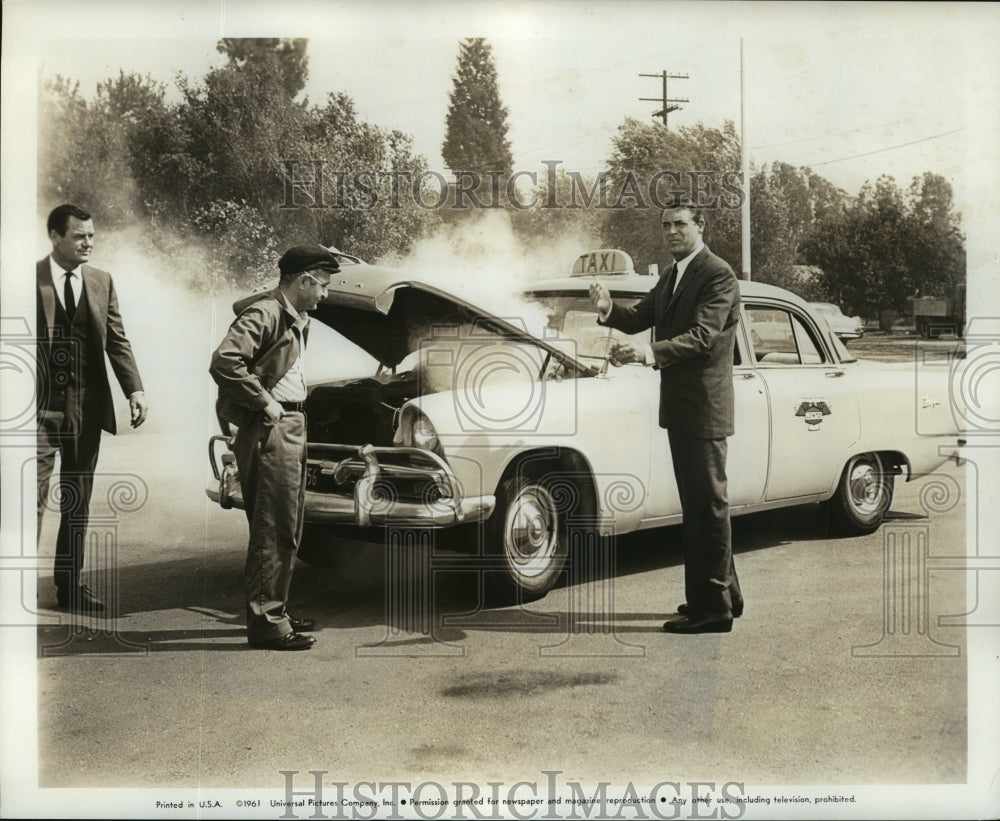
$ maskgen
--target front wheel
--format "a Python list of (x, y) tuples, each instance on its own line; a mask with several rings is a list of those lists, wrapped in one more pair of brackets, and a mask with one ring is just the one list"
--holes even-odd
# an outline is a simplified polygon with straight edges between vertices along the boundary
[(832, 524), (836, 530), (846, 535), (863, 535), (872, 533), (880, 527), (892, 502), (894, 486), (894, 477), (887, 469), (881, 456), (875, 452), (853, 456), (845, 467), (834, 495), (827, 504)]
[(519, 474), (503, 482), (498, 493), (497, 507), (488, 523), (487, 544), (491, 567), (490, 580), (495, 590), (507, 601), (525, 601), (541, 597), (556, 584), (565, 565), (568, 549), (564, 514), (550, 486), (544, 479), (527, 474)]

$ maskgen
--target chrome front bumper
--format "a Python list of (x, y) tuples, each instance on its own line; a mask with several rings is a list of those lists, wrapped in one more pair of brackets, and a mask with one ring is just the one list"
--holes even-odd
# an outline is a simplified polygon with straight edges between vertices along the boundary
[[(353, 482), (353, 493), (319, 492), (307, 489), (305, 495), (305, 522), (354, 525), (362, 527), (392, 524), (440, 528), (488, 519), (497, 504), (494, 495), (464, 496), (458, 481), (448, 464), (436, 454), (419, 448), (309, 444), (308, 477), (329, 477), (338, 483)], [(230, 437), (218, 435), (209, 439), (209, 460), (217, 485), (206, 490), (207, 496), (224, 508), (244, 507), (243, 499)], [(423, 481), (434, 490), (433, 497), (418, 501), (397, 498), (393, 480)], [(226, 444), (223, 451), (217, 446), (220, 442)]]

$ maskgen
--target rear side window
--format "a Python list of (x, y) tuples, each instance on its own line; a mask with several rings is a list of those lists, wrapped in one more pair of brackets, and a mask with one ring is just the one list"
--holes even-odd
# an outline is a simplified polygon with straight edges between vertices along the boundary
[(746, 313), (749, 321), (751, 341), (756, 361), (762, 365), (812, 365), (823, 364), (826, 360), (822, 347), (810, 329), (795, 312), (779, 308), (747, 306)]

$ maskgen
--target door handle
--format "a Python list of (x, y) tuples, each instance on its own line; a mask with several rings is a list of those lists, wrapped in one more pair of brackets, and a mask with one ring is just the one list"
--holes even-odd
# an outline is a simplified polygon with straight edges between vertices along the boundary
[(846, 371), (840, 370), (830, 371), (825, 372), (825, 376), (828, 378), (838, 378), (844, 376), (845, 372)]

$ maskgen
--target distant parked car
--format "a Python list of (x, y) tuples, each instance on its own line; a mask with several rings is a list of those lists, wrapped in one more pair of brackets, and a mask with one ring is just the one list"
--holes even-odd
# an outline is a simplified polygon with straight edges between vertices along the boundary
[(843, 341), (861, 338), (864, 333), (864, 326), (860, 316), (848, 317), (843, 314), (838, 306), (832, 303), (818, 302), (813, 302), (809, 304), (815, 312), (827, 322), (833, 332)]

